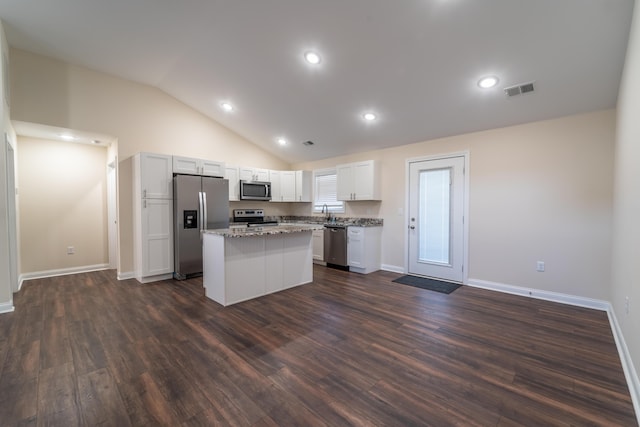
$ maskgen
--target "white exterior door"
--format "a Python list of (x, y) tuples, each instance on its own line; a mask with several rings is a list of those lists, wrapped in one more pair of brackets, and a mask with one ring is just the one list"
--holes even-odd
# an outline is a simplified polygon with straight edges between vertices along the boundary
[(409, 162), (409, 252), (408, 273), (458, 282), (463, 282), (464, 240), (464, 213), (465, 187), (464, 172), (465, 158), (461, 156), (431, 160)]

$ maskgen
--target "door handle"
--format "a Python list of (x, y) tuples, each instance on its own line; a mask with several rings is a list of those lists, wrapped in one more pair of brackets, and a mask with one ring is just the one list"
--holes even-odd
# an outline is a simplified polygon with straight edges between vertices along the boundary
[(413, 230), (414, 228), (415, 230), (415, 226), (410, 226), (409, 228)]

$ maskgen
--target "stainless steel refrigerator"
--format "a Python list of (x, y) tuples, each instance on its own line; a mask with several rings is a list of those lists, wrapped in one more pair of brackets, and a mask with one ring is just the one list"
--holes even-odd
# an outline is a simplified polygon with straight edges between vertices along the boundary
[(181, 280), (201, 274), (203, 269), (201, 232), (208, 229), (227, 228), (229, 224), (229, 211), (228, 180), (220, 178), (186, 175), (175, 175), (173, 180), (174, 198), (174, 222), (175, 226), (174, 243), (174, 278)]

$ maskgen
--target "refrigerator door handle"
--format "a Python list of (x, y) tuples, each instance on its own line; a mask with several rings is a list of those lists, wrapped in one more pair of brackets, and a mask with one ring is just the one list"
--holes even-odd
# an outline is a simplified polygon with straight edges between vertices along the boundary
[(199, 211), (200, 221), (200, 231), (204, 231), (203, 212), (204, 212), (203, 207), (203, 192), (198, 192)]
[(208, 221), (207, 214), (207, 201), (206, 192), (201, 192), (202, 196), (203, 216), (202, 230), (206, 230), (207, 228)]

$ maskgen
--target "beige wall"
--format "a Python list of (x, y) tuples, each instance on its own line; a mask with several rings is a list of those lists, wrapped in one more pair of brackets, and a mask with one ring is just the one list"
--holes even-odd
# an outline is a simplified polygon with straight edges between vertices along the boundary
[[(8, 189), (6, 172), (7, 170), (7, 164), (5, 140), (5, 135), (12, 139), (12, 132), (10, 122), (9, 108), (5, 101), (6, 97), (4, 86), (2, 83), (5, 77), (5, 70), (0, 65), (0, 120), (2, 131), (0, 134), (0, 242), (0, 312), (8, 311), (12, 309), (12, 287), (10, 270), (12, 267), (10, 263), (9, 226), (9, 213), (7, 207), (7, 193)], [(8, 55), (8, 48), (2, 24), (0, 21), (0, 55), (1, 62), (4, 62), (4, 57)]]
[[(23, 274), (68, 268), (108, 264), (106, 177), (107, 149), (102, 147), (32, 138), (18, 137), (19, 154), (18, 159), (19, 171), (21, 242), (21, 262)], [(75, 254), (67, 255), (67, 246), (75, 247)]]
[[(383, 150), (295, 165), (294, 168), (316, 169), (359, 160), (374, 159), (380, 161), (382, 177), (382, 202), (348, 202), (346, 216), (377, 216), (384, 218), (382, 264), (404, 268), (405, 247), (406, 160), (411, 158), (466, 151), (470, 152), (469, 225), (469, 278), (599, 299), (609, 300), (611, 204), (612, 200), (613, 149), (615, 129), (615, 111), (609, 110), (441, 139)], [(546, 272), (540, 274), (534, 270), (538, 260), (546, 262)], [(309, 214), (310, 206), (303, 206), (295, 209), (298, 214)]]
[[(614, 221), (612, 263), (612, 304), (631, 356), (637, 374), (640, 371), (640, 229), (637, 222), (640, 217), (640, 34), (640, 6), (636, 3), (623, 77), (619, 93), (615, 165), (616, 169), (615, 180)], [(640, 395), (640, 386), (637, 375), (635, 381), (635, 392)], [(629, 314), (625, 313), (625, 297), (629, 298)]]
[(222, 160), (233, 164), (280, 169), (288, 169), (288, 164), (217, 123), (157, 89), (19, 50), (12, 49), (11, 56), (12, 119), (113, 135), (118, 139), (119, 177), (119, 195), (118, 199), (119, 225), (120, 273), (133, 272), (132, 229), (131, 155), (143, 151), (197, 157), (214, 160)]

